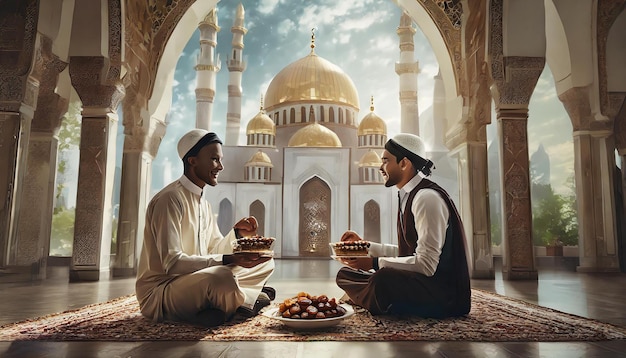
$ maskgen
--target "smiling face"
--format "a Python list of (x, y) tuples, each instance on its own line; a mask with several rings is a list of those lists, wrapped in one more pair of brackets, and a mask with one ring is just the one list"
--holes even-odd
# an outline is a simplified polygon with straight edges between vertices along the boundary
[(221, 143), (212, 143), (205, 146), (199, 151), (197, 156), (191, 157), (188, 158), (188, 169), (186, 173), (189, 179), (201, 188), (206, 184), (212, 186), (216, 186), (218, 182), (217, 179), (219, 172), (223, 170), (222, 159), (223, 158), (222, 147)]
[(384, 185), (387, 187), (396, 186), (401, 189), (413, 176), (413, 171), (409, 159), (404, 158), (398, 162), (396, 156), (395, 156), (386, 150), (385, 149), (381, 157), (382, 163), (379, 170), (382, 175), (384, 180)]

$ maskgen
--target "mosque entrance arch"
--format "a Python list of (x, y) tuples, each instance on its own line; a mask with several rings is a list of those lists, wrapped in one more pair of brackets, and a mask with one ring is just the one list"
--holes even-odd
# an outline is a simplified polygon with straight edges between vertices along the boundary
[(330, 241), (331, 211), (331, 189), (323, 180), (316, 176), (303, 184), (299, 192), (299, 221), (298, 225), (299, 241), (299, 257), (328, 257), (330, 253), (329, 245)]

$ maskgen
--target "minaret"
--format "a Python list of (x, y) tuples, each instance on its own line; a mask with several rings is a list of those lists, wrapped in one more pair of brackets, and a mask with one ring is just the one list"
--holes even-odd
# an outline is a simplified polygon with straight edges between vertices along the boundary
[(244, 17), (245, 13), (243, 5), (240, 3), (237, 8), (236, 15), (233, 26), (231, 27), (232, 37), (232, 57), (230, 55), (227, 63), (229, 72), (228, 97), (227, 116), (225, 145), (236, 146), (238, 143), (241, 118), (241, 107), (242, 89), (241, 85), (243, 72), (246, 68), (246, 62), (242, 59), (244, 45), (243, 38), (248, 31), (244, 26)]
[(217, 32), (221, 31), (218, 25), (217, 8), (213, 8), (198, 26), (200, 33), (200, 52), (197, 59), (197, 65), (195, 66), (197, 82), (196, 89), (196, 128), (210, 130), (213, 104), (216, 88), (216, 76), (221, 67), (219, 56), (215, 54), (215, 48), (217, 44)]
[(419, 135), (419, 117), (417, 95), (417, 76), (419, 72), (419, 64), (414, 58), (414, 35), (416, 30), (412, 25), (412, 21), (407, 13), (403, 13), (400, 20), (400, 24), (397, 29), (397, 33), (399, 37), (400, 61), (396, 63), (395, 70), (399, 77), (399, 96), (401, 107), (401, 132)]
[[(433, 109), (432, 116), (433, 114), (433, 122), (432, 145), (431, 151), (448, 151), (444, 141), (445, 137), (445, 90), (440, 72), (434, 78), (434, 86)], [(430, 135), (426, 133), (425, 135)]]

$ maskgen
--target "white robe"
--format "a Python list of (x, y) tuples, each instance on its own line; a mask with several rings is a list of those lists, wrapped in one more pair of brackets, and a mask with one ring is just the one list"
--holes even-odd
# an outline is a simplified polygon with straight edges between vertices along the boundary
[(222, 266), (223, 254), (231, 254), (236, 238), (233, 229), (224, 237), (220, 232), (209, 203), (202, 196), (203, 190), (193, 184), (184, 174), (180, 179), (168, 185), (153, 197), (147, 208), (143, 247), (140, 256), (136, 285), (136, 291), (142, 314), (155, 321), (170, 320), (191, 320), (198, 312), (208, 308), (217, 308), (230, 315), (240, 306), (252, 308), (261, 289), (273, 271), (274, 261), (269, 261), (249, 269), (234, 265)]

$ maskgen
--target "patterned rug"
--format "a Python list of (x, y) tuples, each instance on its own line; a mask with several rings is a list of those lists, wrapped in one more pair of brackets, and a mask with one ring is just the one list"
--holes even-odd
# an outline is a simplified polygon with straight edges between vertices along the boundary
[(476, 341), (485, 342), (508, 341), (592, 341), (626, 339), (626, 329), (597, 321), (552, 310), (484, 291), (473, 289), (472, 294), (472, 310), (466, 317), (450, 319), (428, 319), (372, 316), (365, 310), (355, 307), (356, 313), (335, 326), (318, 330), (302, 331), (286, 327), (279, 321), (260, 315), (242, 322), (210, 329), (175, 323), (154, 323), (141, 316), (135, 296), (131, 295), (65, 312), (6, 325), (0, 327), (0, 341), (29, 340), (52, 341), (195, 341), (199, 340), (208, 341)]

